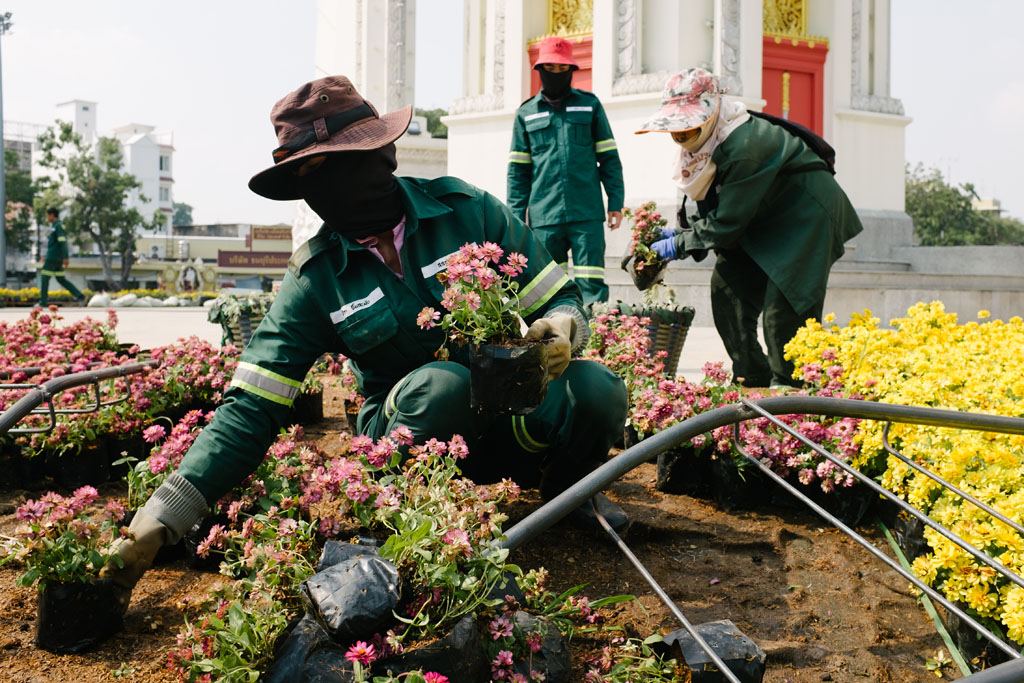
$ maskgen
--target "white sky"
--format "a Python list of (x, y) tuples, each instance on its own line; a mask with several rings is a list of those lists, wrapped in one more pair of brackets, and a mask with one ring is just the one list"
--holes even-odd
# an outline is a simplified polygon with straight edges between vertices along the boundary
[[(127, 0), (8, 0), (0, 10), (13, 12), (14, 30), (2, 38), (4, 120), (52, 124), (58, 102), (76, 99), (96, 101), (100, 132), (132, 121), (174, 131), (174, 198), (192, 205), (195, 222), (291, 223), (294, 204), (265, 200), (247, 190), (248, 178), (269, 164), (275, 141), (268, 117), (273, 102), (313, 76), (315, 41), (315, 0), (177, 0), (170, 2)], [(938, 167), (955, 182), (973, 182), (982, 196), (999, 198), (1008, 214), (1024, 218), (1024, 195), (1018, 163), (1024, 155), (1024, 50), (1024, 3), (1017, 0), (982, 0), (966, 5), (960, 0), (893, 0), (891, 90), (914, 120), (907, 129), (906, 160)], [(462, 0), (417, 0), (417, 107), (445, 107), (460, 94)]]

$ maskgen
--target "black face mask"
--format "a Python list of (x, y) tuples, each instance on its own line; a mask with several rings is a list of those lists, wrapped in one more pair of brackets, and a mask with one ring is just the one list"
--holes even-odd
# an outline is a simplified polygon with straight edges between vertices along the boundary
[(560, 72), (551, 72), (541, 67), (538, 71), (542, 86), (541, 93), (542, 97), (552, 106), (557, 108), (561, 106), (562, 101), (569, 95), (573, 70), (571, 69)]
[(335, 231), (351, 239), (363, 238), (394, 228), (401, 220), (404, 210), (397, 182), (393, 174), (397, 167), (395, 144), (391, 143), (381, 149), (362, 151), (352, 151), (329, 154), (321, 165), (297, 181), (301, 195), (313, 211)]

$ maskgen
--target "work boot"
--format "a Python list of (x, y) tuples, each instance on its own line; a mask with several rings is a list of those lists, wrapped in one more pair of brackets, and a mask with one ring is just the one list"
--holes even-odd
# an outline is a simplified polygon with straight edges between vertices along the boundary
[(566, 518), (573, 525), (585, 530), (606, 533), (594, 513), (594, 506), (599, 514), (605, 519), (612, 530), (621, 536), (628, 528), (630, 521), (627, 515), (621, 507), (601, 493), (597, 493), (595, 496), (571, 512)]

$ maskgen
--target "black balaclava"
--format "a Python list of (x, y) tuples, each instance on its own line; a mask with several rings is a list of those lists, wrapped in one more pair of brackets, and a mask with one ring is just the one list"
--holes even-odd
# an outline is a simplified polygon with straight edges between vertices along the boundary
[(538, 69), (540, 80), (542, 85), (541, 92), (542, 97), (548, 104), (554, 108), (559, 109), (570, 92), (573, 68), (560, 72), (551, 72), (542, 67)]
[(365, 238), (393, 228), (399, 223), (404, 213), (399, 186), (393, 174), (397, 167), (395, 144), (391, 143), (380, 149), (361, 151), (350, 151), (328, 154), (321, 166), (296, 181), (300, 193), (311, 209), (335, 231), (351, 239)]

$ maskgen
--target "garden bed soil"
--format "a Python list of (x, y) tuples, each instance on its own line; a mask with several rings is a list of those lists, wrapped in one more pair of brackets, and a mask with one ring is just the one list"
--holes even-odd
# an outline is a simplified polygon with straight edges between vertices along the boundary
[[(646, 463), (623, 477), (606, 492), (630, 514), (633, 523), (624, 540), (693, 624), (729, 618), (767, 653), (766, 683), (790, 683), (874, 681), (922, 682), (936, 680), (924, 663), (944, 646), (928, 617), (910, 592), (908, 582), (835, 529), (828, 528), (812, 512), (793, 509), (730, 510), (713, 502), (656, 491), (656, 465)], [(81, 655), (55, 655), (35, 648), (32, 643), (37, 591), (14, 586), (18, 571), (7, 566), (0, 569), (0, 680), (16, 683), (73, 682), (124, 680), (151, 683), (177, 680), (163, 665), (184, 619), (179, 604), (202, 599), (220, 578), (216, 573), (193, 571), (183, 559), (151, 569), (138, 585), (125, 618), (124, 630), (96, 649)], [(681, 627), (624, 555), (604, 537), (559, 525), (512, 554), (511, 559), (525, 569), (543, 566), (550, 572), (550, 588), (558, 592), (583, 583), (590, 599), (625, 593), (636, 595), (639, 600), (611, 605), (605, 625), (619, 627), (630, 637), (671, 632)], [(337, 448), (337, 431), (347, 427), (339, 388), (327, 387), (324, 404), (325, 421), (305, 431), (329, 451)], [(574, 682), (583, 680), (585, 658), (597, 656), (615, 631), (575, 634), (571, 644)], [(9, 535), (15, 526), (14, 506), (41, 491), (0, 490), (0, 534)], [(509, 510), (507, 528), (541, 504), (536, 490), (527, 490)], [(885, 546), (885, 540), (869, 520), (859, 527), (876, 545)], [(124, 496), (124, 486), (112, 483), (99, 487), (103, 496)], [(960, 673), (949, 665), (942, 670), (946, 679), (959, 679)]]

